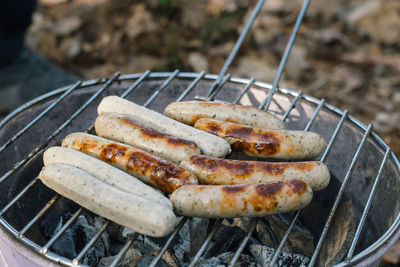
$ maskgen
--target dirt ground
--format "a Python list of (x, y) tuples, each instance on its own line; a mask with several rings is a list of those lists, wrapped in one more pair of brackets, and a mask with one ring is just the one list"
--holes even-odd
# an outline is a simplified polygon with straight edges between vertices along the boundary
[[(253, 0), (209, 0), (189, 1), (179, 0), (121, 1), (103, 0), (41, 0), (27, 38), (29, 46), (64, 68), (86, 79), (90, 79), (109, 76), (116, 71), (123, 73), (144, 72), (147, 68), (156, 71), (172, 71), (177, 68), (183, 71), (204, 71), (218, 73), (257, 2)], [(365, 123), (374, 123), (374, 128), (399, 156), (400, 150), (400, 2), (396, 0), (327, 0), (311, 2), (283, 75), (280, 85), (295, 90), (301, 89), (304, 93), (320, 98), (342, 109), (348, 109), (350, 113)], [(234, 76), (249, 77), (272, 83), (285, 47), (303, 1), (283, 0), (268, 0), (264, 5), (229, 72)], [(399, 263), (400, 247), (386, 258), (387, 265)]]

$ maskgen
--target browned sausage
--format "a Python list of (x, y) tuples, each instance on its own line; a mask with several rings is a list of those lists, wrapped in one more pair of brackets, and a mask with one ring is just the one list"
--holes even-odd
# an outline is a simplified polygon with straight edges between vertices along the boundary
[(296, 210), (303, 208), (309, 204), (312, 198), (312, 191), (309, 185), (305, 182), (301, 180), (287, 180), (273, 183), (251, 184), (229, 185), (187, 185), (178, 189), (171, 194), (170, 198), (177, 214), (182, 215), (196, 217), (219, 218), (248, 217), (261, 217), (269, 214), (280, 213)]
[(323, 163), (318, 161), (296, 162), (271, 162), (255, 161), (233, 160), (215, 158), (204, 155), (195, 155), (190, 158), (190, 161), (182, 164), (185, 168), (196, 174), (200, 182), (204, 184), (224, 185), (235, 184), (260, 183), (273, 182), (292, 179), (300, 179), (306, 181), (314, 190), (318, 191), (323, 189), (329, 184), (330, 178), (330, 174), (327, 166)]
[(242, 153), (251, 156), (267, 158), (288, 159), (304, 159), (316, 157), (326, 148), (326, 142), (319, 134), (311, 132), (284, 130), (265, 130), (254, 127), (223, 121), (212, 119), (200, 119), (195, 123), (195, 128), (200, 129), (205, 131), (222, 137), (230, 143), (233, 151)]
[(137, 177), (146, 183), (153, 185), (163, 191), (170, 193), (182, 186), (188, 184), (198, 184), (196, 176), (179, 166), (171, 162), (167, 161), (136, 148), (99, 137), (83, 133), (72, 133), (63, 140), (62, 146), (81, 151), (85, 153), (110, 163), (118, 168), (126, 171)]

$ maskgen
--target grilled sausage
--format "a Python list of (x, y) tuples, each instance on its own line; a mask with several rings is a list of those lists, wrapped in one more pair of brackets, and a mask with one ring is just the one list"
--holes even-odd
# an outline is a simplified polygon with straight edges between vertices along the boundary
[(197, 179), (192, 173), (173, 163), (162, 159), (158, 157), (136, 148), (99, 137), (83, 133), (72, 133), (63, 140), (62, 146), (73, 149), (78, 150), (97, 158), (110, 163), (116, 167), (125, 171), (137, 177), (146, 183), (153, 185), (162, 191), (170, 193), (179, 187), (188, 184), (198, 184)]
[(284, 129), (285, 127), (284, 123), (275, 115), (254, 107), (248, 107), (226, 103), (222, 103), (199, 101), (186, 101), (184, 102), (173, 102), (166, 107), (164, 111), (164, 115), (186, 124), (193, 126), (198, 119), (203, 118), (212, 118), (256, 127), (264, 129)]
[(170, 233), (174, 227), (177, 219), (173, 211), (141, 197), (121, 191), (101, 181), (83, 170), (64, 164), (51, 164), (44, 167), (39, 175), (40, 180), (47, 186), (63, 196), (96, 213), (117, 223), (130, 228), (140, 233), (157, 237), (161, 237)]
[(309, 185), (305, 182), (301, 180), (287, 180), (272, 183), (252, 184), (226, 185), (190, 185), (184, 186), (173, 192), (170, 197), (177, 214), (181, 215), (197, 217), (218, 218), (249, 217), (261, 217), (269, 214), (280, 213), (296, 210), (303, 208), (309, 204), (312, 198), (312, 191)]
[(60, 163), (69, 165), (76, 167), (85, 171), (102, 181), (124, 192), (136, 195), (160, 205), (164, 206), (172, 210), (172, 204), (168, 198), (158, 191), (140, 181), (135, 177), (108, 164), (102, 161), (78, 151), (72, 149), (60, 147), (50, 147), (44, 152), (43, 157), (44, 165), (46, 166), (52, 164)]
[(327, 144), (323, 138), (317, 133), (301, 131), (281, 130), (265, 130), (254, 127), (228, 122), (211, 119), (201, 119), (196, 122), (195, 127), (197, 128), (224, 138), (230, 143), (233, 151), (242, 153), (251, 156), (266, 158), (287, 159), (306, 159), (316, 157), (326, 148)]
[(95, 128), (97, 135), (134, 146), (178, 164), (184, 160), (188, 160), (193, 155), (200, 154), (200, 150), (195, 143), (162, 133), (151, 128), (143, 126), (131, 118), (123, 115), (113, 114), (102, 114), (97, 117), (95, 124)]
[(296, 162), (271, 162), (255, 161), (233, 160), (214, 158), (204, 155), (195, 155), (190, 158), (190, 161), (184, 163), (181, 165), (196, 175), (201, 183), (206, 184), (222, 185), (273, 182), (284, 180), (300, 179), (305, 181), (310, 185), (313, 190), (318, 191), (322, 190), (329, 184), (330, 178), (330, 174), (327, 166), (323, 163), (318, 161)]
[(100, 115), (106, 113), (115, 113), (127, 115), (141, 124), (161, 132), (169, 134), (195, 143), (200, 149), (202, 153), (216, 157), (224, 157), (231, 152), (229, 144), (223, 139), (213, 135), (203, 132), (169, 118), (161, 114), (116, 96), (104, 97), (98, 107), (98, 114)]

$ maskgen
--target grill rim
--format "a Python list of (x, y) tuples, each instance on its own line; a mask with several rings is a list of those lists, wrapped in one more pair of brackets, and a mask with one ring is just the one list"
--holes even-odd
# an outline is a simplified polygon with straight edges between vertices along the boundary
[[(376, 260), (381, 258), (386, 251), (397, 239), (400, 235), (399, 229), (400, 227), (400, 212), (386, 232), (377, 240), (367, 248), (355, 255), (349, 260), (337, 264), (334, 266), (343, 266), (354, 265), (360, 262), (370, 256)], [(50, 251), (46, 253), (41, 253), (41, 247), (29, 239), (19, 234), (4, 218), (0, 217), (0, 224), (4, 229), (21, 243), (28, 246), (42, 256), (55, 262), (64, 264), (68, 266), (76, 266), (68, 259), (66, 261), (59, 255)], [(0, 129), (4, 127), (7, 123), (24, 111), (48, 99), (63, 93), (73, 85), (69, 85), (52, 91), (40, 96), (21, 106), (12, 112), (0, 122)], [(323, 100), (304, 94), (300, 91), (296, 92), (292, 90), (278, 87), (275, 91), (289, 96), (298, 97), (316, 105), (320, 104)], [(92, 79), (84, 82), (76, 89), (82, 89), (93, 86), (106, 84), (110, 79)], [(144, 74), (140, 73), (122, 75), (113, 81), (112, 84), (124, 81), (134, 81), (139, 79)], [(150, 72), (146, 79), (160, 79), (167, 78), (177, 72)], [(369, 138), (373, 139), (384, 151), (391, 148), (376, 134), (372, 130)], [(179, 72), (176, 76), (176, 78), (193, 80), (203, 73), (187, 72)], [(348, 114), (346, 119), (354, 125), (365, 132), (368, 127), (353, 116)], [(229, 82), (235, 83), (244, 86), (250, 83), (253, 79), (233, 77), (229, 77)], [(347, 112), (329, 104), (323, 103), (324, 107), (335, 114), (342, 116)], [(271, 84), (259, 81), (254, 81), (254, 85), (270, 92), (271, 93), (273, 87)], [(400, 162), (391, 150), (390, 158), (398, 172), (400, 173)], [(203, 74), (201, 80), (217, 81), (218, 75), (212, 74)]]

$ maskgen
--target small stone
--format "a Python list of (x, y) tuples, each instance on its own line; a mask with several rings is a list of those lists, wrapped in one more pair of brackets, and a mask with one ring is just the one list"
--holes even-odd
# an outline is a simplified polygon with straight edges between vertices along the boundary
[(157, 26), (154, 20), (150, 11), (146, 9), (146, 5), (143, 3), (139, 3), (132, 6), (131, 15), (127, 21), (125, 30), (127, 35), (130, 39), (134, 39), (138, 36), (143, 33), (151, 32), (157, 30)]
[(400, 28), (400, 16), (398, 16), (398, 8), (400, 8), (399, 2), (395, 0), (386, 0), (384, 1), (365, 1), (354, 7), (352, 12), (347, 17), (347, 22), (361, 32), (366, 34), (374, 41), (384, 43), (388, 45), (397, 43), (400, 37), (399, 26)]
[(399, 92), (395, 92), (393, 95), (393, 102), (398, 105), (400, 105), (400, 92), (398, 91)]
[(205, 10), (208, 15), (216, 17), (216, 16), (220, 15), (223, 10), (225, 5), (226, 5), (227, 0), (207, 0), (206, 7), (205, 5)]
[(286, 67), (286, 70), (289, 76), (296, 80), (299, 80), (304, 72), (310, 68), (310, 65), (307, 59), (307, 51), (305, 48), (298, 46), (294, 46), (291, 51), (290, 57), (288, 59)]
[(276, 73), (276, 66), (271, 65), (264, 59), (251, 56), (246, 56), (239, 59), (238, 64), (235, 75), (243, 76), (248, 77), (253, 77), (261, 81), (269, 82), (273, 81)]
[(66, 38), (61, 42), (60, 47), (60, 52), (67, 56), (69, 59), (76, 57), (80, 52), (81, 48), (81, 41), (79, 36), (73, 36), (75, 37), (67, 38)]
[(201, 54), (197, 52), (193, 52), (189, 54), (188, 60), (189, 64), (196, 72), (207, 71), (208, 69), (208, 62), (206, 58)]
[(400, 114), (391, 112), (387, 112), (383, 111), (378, 113), (377, 114), (373, 122), (374, 128), (376, 130), (383, 133), (386, 133), (396, 129), (399, 125), (400, 119)]
[(82, 22), (81, 18), (77, 16), (72, 16), (74, 17), (67, 17), (63, 18), (59, 21), (55, 23), (54, 28), (54, 33), (59, 36), (67, 36), (71, 34), (73, 32), (77, 30), (81, 27), (82, 23)]

